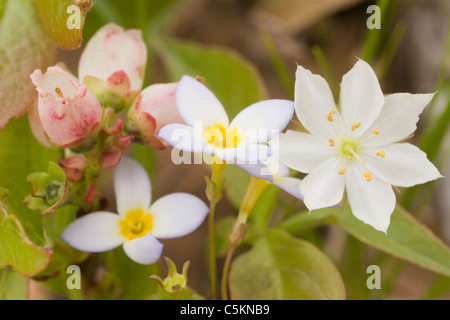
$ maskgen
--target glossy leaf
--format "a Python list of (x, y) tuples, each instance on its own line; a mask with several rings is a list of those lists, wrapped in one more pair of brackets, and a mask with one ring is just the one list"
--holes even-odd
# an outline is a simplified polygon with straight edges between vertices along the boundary
[(284, 231), (277, 229), (269, 230), (260, 240), (259, 239), (251, 250), (236, 258), (232, 264), (230, 275), (230, 290), (232, 299), (255, 299), (259, 300), (278, 299), (288, 300), (293, 299), (345, 299), (344, 285), (340, 275), (336, 268), (326, 255), (306, 241), (294, 238)]

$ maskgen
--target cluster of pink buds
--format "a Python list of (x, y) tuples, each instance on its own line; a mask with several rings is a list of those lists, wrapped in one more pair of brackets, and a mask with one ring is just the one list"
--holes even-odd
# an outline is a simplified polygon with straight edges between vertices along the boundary
[[(52, 145), (82, 151), (90, 150), (95, 147), (99, 134), (103, 133), (117, 136), (106, 140), (112, 144), (105, 147), (105, 163), (108, 167), (113, 166), (120, 161), (120, 156), (110, 150), (122, 150), (128, 146), (131, 139), (157, 149), (164, 149), (165, 145), (157, 136), (159, 129), (166, 124), (183, 122), (177, 111), (175, 103), (175, 91), (178, 83), (154, 84), (142, 90), (147, 59), (147, 50), (140, 29), (124, 30), (120, 27), (111, 23), (100, 29), (88, 42), (81, 56), (78, 71), (78, 78), (58, 65), (48, 68), (46, 72), (35, 70), (30, 76), (39, 93), (37, 107), (31, 108), (29, 114), (31, 127), (37, 139), (46, 146)], [(111, 112), (116, 113), (126, 111), (125, 127), (119, 117), (115, 124), (108, 123), (111, 119)], [(110, 130), (112, 126), (121, 130)]]

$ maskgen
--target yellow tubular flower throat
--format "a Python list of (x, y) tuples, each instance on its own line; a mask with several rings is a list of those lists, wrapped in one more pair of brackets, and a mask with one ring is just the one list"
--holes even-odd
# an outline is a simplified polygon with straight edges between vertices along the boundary
[(144, 212), (142, 208), (136, 208), (138, 209), (131, 210), (126, 213), (124, 218), (119, 222), (120, 230), (121, 234), (129, 241), (134, 239), (143, 237), (153, 230), (153, 218), (151, 214)]
[(228, 129), (221, 125), (214, 125), (216, 126), (206, 128), (203, 133), (203, 136), (207, 141), (210, 145), (217, 149), (237, 148), (243, 140), (243, 135), (240, 130), (235, 128), (233, 129)]

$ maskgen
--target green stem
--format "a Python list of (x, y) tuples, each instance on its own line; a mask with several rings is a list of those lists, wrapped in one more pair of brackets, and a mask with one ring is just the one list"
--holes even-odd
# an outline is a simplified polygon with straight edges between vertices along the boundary
[(223, 300), (228, 300), (228, 279), (229, 269), (232, 257), (235, 250), (242, 242), (245, 236), (247, 229), (247, 221), (249, 215), (256, 205), (265, 189), (269, 186), (270, 182), (252, 176), (243, 199), (236, 221), (235, 221), (231, 232), (229, 238), (230, 245), (227, 254), (223, 269), (221, 283), (221, 292)]
[(207, 178), (207, 188), (206, 192), (208, 199), (210, 203), (210, 209), (208, 221), (209, 249), (209, 259), (210, 279), (210, 283), (211, 299), (214, 300), (216, 299), (217, 286), (216, 285), (216, 261), (214, 229), (214, 221), (215, 211), (217, 203), (221, 200), (223, 191), (223, 181), (222, 177), (224, 169), (225, 169), (226, 163), (219, 159), (217, 160), (215, 159), (212, 165), (212, 173), (210, 181)]
[(231, 244), (227, 252), (226, 258), (224, 263), (222, 276), (221, 283), (221, 290), (222, 300), (228, 300), (228, 278), (231, 261), (236, 248), (237, 247)]

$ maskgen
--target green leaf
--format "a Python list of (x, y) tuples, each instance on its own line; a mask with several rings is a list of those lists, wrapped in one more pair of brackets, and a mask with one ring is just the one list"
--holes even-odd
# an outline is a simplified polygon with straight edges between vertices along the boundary
[(27, 299), (28, 295), (28, 279), (19, 275), (9, 268), (0, 269), (0, 300), (23, 300)]
[(157, 292), (158, 285), (156, 281), (150, 279), (150, 276), (154, 274), (159, 274), (159, 268), (157, 264), (147, 265), (138, 264), (130, 259), (124, 252), (122, 248), (118, 248), (118, 249), (108, 252), (107, 257), (107, 265), (110, 272), (111, 280), (119, 290), (118, 294), (120, 299), (128, 300), (143, 299)]
[(308, 242), (294, 238), (287, 233), (279, 229), (274, 229), (269, 231), (259, 240), (255, 244), (251, 250), (236, 258), (232, 264), (230, 275), (230, 291), (233, 299), (255, 299), (259, 300), (288, 299), (345, 299), (344, 285), (340, 275), (333, 263), (319, 250)]
[(293, 235), (298, 235), (315, 228), (328, 222), (336, 222), (335, 212), (328, 209), (323, 209), (321, 210), (317, 210), (310, 213), (309, 211), (305, 211), (291, 215), (278, 226)]
[(23, 227), (24, 231), (28, 236), (32, 242), (39, 246), (46, 246), (46, 240), (44, 235), (42, 217), (39, 212), (28, 209), (23, 202), (24, 197), (32, 191), (27, 181), (29, 173), (47, 170), (50, 161), (57, 161), (59, 153), (46, 148), (39, 144), (32, 134), (28, 122), (27, 117), (21, 117), (10, 121), (6, 127), (0, 133), (0, 179), (2, 186), (10, 190), (10, 194), (8, 198), (8, 202), (13, 210), (15, 215)]
[(34, 244), (27, 236), (19, 220), (14, 215), (10, 215), (8, 206), (3, 198), (0, 202), (0, 268), (11, 266), (15, 271), (23, 276), (30, 277), (43, 270), (49, 264), (51, 252)]
[[(82, 41), (82, 30), (84, 25), (86, 14), (79, 6), (76, 6), (72, 0), (36, 0), (36, 4), (38, 11), (40, 17), (45, 29), (52, 39), (62, 48), (66, 50), (80, 48)], [(90, 9), (90, 3), (86, 3), (85, 7)]]
[(0, 0), (0, 22), (3, 16), (3, 14), (5, 10), (6, 4), (6, 0)]
[(0, 79), (0, 128), (4, 126), (10, 119), (23, 115), (28, 108), (36, 101), (37, 95), (36, 90), (29, 77), (32, 72), (36, 69), (45, 69), (54, 63), (55, 59), (56, 49), (54, 43), (46, 33), (36, 11), (34, 0), (0, 0), (0, 73), (2, 76)]
[(390, 225), (386, 234), (377, 230), (354, 217), (348, 204), (344, 209), (342, 216), (339, 208), (330, 208), (314, 211), (309, 214), (305, 212), (293, 215), (282, 223), (280, 227), (289, 232), (294, 234), (298, 234), (324, 223), (332, 222), (336, 222), (349, 233), (361, 241), (376, 248), (392, 255), (443, 275), (450, 276), (450, 249), (428, 229), (418, 221), (414, 217), (399, 206), (392, 213)]
[(404, 210), (398, 206), (394, 211), (391, 217), (391, 222), (387, 232), (387, 235), (373, 228), (354, 217), (349, 208), (345, 209), (342, 217), (340, 221), (341, 226), (348, 232), (361, 241), (400, 258), (416, 264), (428, 269), (450, 277), (450, 251), (448, 247), (428, 229)]
[(217, 97), (223, 105), (227, 112), (230, 119), (237, 115), (237, 113), (246, 107), (265, 98), (266, 92), (260, 76), (257, 70), (252, 64), (236, 53), (228, 49), (208, 47), (196, 44), (174, 40), (166, 40), (156, 42), (157, 50), (167, 66), (170, 76), (173, 81), (177, 81), (185, 74), (195, 77), (200, 76), (206, 78), (206, 85)]

